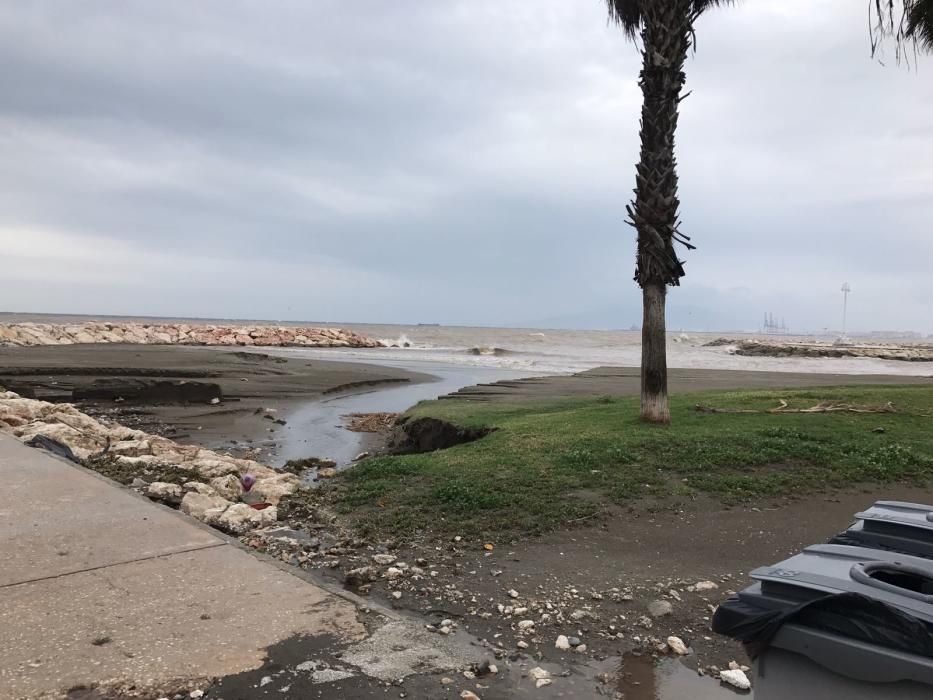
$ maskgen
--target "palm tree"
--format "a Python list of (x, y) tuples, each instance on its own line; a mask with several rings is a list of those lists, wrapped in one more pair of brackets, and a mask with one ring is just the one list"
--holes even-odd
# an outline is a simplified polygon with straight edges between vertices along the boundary
[(896, 51), (898, 61), (903, 57), (904, 47), (912, 44), (914, 48), (933, 53), (933, 0), (874, 0), (872, 7), (874, 23), (872, 29), (872, 54), (875, 55), (885, 37), (893, 37), (897, 45)]
[(637, 257), (635, 279), (642, 289), (643, 304), (641, 376), (641, 420), (665, 424), (670, 422), (667, 392), (665, 305), (668, 285), (677, 286), (685, 272), (674, 245), (677, 241), (692, 250), (689, 237), (679, 231), (676, 161), (674, 153), (674, 140), (685, 77), (683, 67), (694, 38), (694, 23), (698, 16), (711, 7), (730, 4), (733, 0), (606, 0), (611, 20), (617, 23), (632, 41), (641, 38), (643, 59), (640, 81), (643, 97), (640, 134), (641, 148), (636, 174), (635, 201), (625, 208), (637, 233)]

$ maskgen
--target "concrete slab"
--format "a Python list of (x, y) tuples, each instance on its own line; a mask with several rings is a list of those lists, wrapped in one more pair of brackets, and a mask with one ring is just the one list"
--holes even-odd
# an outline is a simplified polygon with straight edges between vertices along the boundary
[(173, 513), (158, 507), (147, 507), (133, 494), (95, 476), (69, 466), (8, 436), (0, 437), (0, 480), (4, 492), (0, 502), (0, 530), (3, 534), (3, 566), (0, 570), (0, 587), (44, 577), (56, 576), (134, 560), (222, 544), (220, 538), (179, 518)]
[(4, 588), (0, 618), (0, 698), (32, 697), (84, 684), (130, 681), (143, 685), (174, 679), (220, 676), (260, 667), (265, 657), (265, 648), (293, 635), (330, 635), (345, 642), (364, 637), (365, 629), (357, 622), (353, 605), (229, 545), (156, 558)]
[[(138, 686), (157, 686), (177, 679), (212, 677), (248, 671), (262, 665), (268, 647), (296, 635), (321, 636), (346, 644), (364, 639), (365, 631), (351, 602), (261, 560), (178, 514), (136, 497), (119, 487), (0, 433), (0, 476), (7, 487), (14, 485), (13, 496), (0, 502), (0, 561), (13, 565), (1, 573), (6, 583), (0, 586), (0, 699), (54, 696), (76, 685), (133, 683)], [(61, 563), (71, 557), (86, 571)]]

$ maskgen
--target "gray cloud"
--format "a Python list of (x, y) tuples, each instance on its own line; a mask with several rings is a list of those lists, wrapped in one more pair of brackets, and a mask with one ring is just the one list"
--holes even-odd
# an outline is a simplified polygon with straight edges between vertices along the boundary
[[(606, 20), (602, 2), (469, 0), (344, 3), (328, 0), (268, 3), (218, 1), (164, 2), (9, 3), (0, 9), (0, 147), (0, 235), (9, 271), (0, 282), (6, 307), (18, 310), (478, 324), (554, 323), (625, 327), (639, 319), (639, 293), (632, 283), (633, 234), (623, 221), (637, 155), (639, 55)], [(678, 145), (685, 227), (701, 247), (689, 256), (684, 287), (671, 292), (671, 326), (684, 328), (755, 327), (762, 312), (771, 309), (800, 330), (832, 327), (838, 315), (838, 288), (847, 278), (853, 286), (853, 322), (857, 327), (933, 329), (927, 313), (933, 287), (925, 262), (933, 257), (928, 223), (933, 217), (933, 89), (927, 60), (915, 72), (869, 60), (864, 9), (844, 0), (815, 3), (759, 0), (701, 18), (698, 51), (691, 61)]]

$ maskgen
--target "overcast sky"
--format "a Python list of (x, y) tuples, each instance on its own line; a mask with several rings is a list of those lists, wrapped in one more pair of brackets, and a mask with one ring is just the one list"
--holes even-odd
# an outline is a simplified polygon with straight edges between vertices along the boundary
[[(0, 310), (455, 324), (626, 327), (640, 320), (640, 295), (633, 282), (634, 234), (622, 220), (634, 181), (639, 109), (639, 54), (607, 20), (603, 0), (372, 0), (32, 2), (0, 4), (0, 245), (3, 251)], [(687, 276), (669, 298), (670, 326), (694, 330), (756, 328), (768, 310), (798, 330), (840, 327), (843, 281), (852, 284), (850, 327), (933, 331), (933, 56), (913, 70), (870, 60), (866, 3), (843, 0), (748, 0), (734, 8), (709, 12), (697, 25), (698, 49), (687, 65), (689, 97), (683, 104), (678, 138), (683, 226), (700, 248), (687, 256)]]

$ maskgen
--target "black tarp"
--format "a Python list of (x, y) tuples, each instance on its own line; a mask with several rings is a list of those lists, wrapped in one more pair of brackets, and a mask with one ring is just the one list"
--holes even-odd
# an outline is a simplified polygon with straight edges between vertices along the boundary
[(713, 617), (712, 626), (715, 632), (743, 642), (750, 657), (754, 659), (766, 650), (774, 636), (784, 624), (794, 623), (843, 637), (923, 656), (933, 658), (933, 627), (893, 606), (857, 593), (843, 593), (824, 597), (792, 607), (781, 609), (765, 609), (737, 596), (730, 598), (719, 606)]

